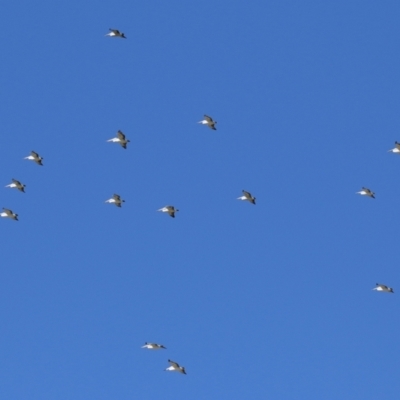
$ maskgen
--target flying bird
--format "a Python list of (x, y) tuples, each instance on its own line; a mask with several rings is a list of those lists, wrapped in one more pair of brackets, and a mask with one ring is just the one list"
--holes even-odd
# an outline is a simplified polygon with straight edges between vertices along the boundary
[(381, 291), (390, 293), (394, 293), (393, 288), (391, 288), (385, 285), (377, 283), (375, 288), (371, 289), (374, 290)]
[(114, 203), (117, 207), (121, 207), (122, 203), (126, 201), (124, 200), (122, 200), (120, 196), (118, 194), (114, 194), (113, 197), (105, 201), (107, 203)]
[(179, 211), (178, 209), (177, 209), (173, 206), (168, 205), (164, 207), (157, 210), (158, 211), (163, 212), (167, 212), (171, 217), (175, 218), (175, 213)]
[(375, 193), (370, 190), (370, 189), (363, 187), (362, 186), (362, 190), (358, 192), (355, 193), (365, 196), (371, 197), (371, 198), (375, 199)]
[(242, 190), (243, 196), (237, 198), (237, 199), (242, 200), (246, 200), (250, 202), (255, 205), (256, 204), (255, 202), (256, 198), (254, 197), (248, 192), (244, 190)]
[(23, 189), (27, 186), (24, 184), (23, 184), (17, 180), (16, 181), (13, 177), (12, 179), (12, 183), (8, 185), (7, 185), (4, 187), (16, 188), (20, 191), (24, 193), (25, 193), (25, 189)]
[(109, 31), (111, 31), (104, 36), (117, 37), (123, 38), (127, 39), (126, 38), (125, 34), (120, 32), (120, 31), (116, 29), (111, 29), (110, 27)]
[(399, 144), (396, 140), (395, 145), (396, 146), (392, 149), (387, 151), (389, 152), (398, 153), (399, 155), (400, 151), (400, 142)]
[(12, 210), (8, 209), (7, 209), (3, 207), (3, 212), (0, 213), (0, 215), (1, 217), (10, 218), (14, 220), (18, 221), (18, 214), (13, 213)]
[(145, 342), (145, 345), (140, 348), (146, 348), (151, 350), (155, 350), (166, 349), (166, 347), (162, 345), (154, 343), (151, 343)]
[(178, 372), (185, 374), (186, 374), (185, 368), (180, 366), (179, 364), (173, 361), (169, 360), (167, 361), (171, 364), (170, 365), (169, 367), (165, 369), (165, 371)]
[(206, 125), (210, 128), (214, 130), (216, 130), (215, 124), (216, 126), (217, 122), (218, 121), (214, 121), (210, 116), (204, 115), (204, 119), (198, 122), (199, 123), (205, 125)]
[(117, 135), (118, 136), (108, 140), (106, 141), (109, 142), (113, 142), (118, 143), (125, 149), (127, 149), (127, 143), (131, 141), (129, 140), (127, 140), (125, 135), (124, 134), (121, 130), (118, 130)]
[(43, 166), (42, 161), (44, 158), (40, 156), (39, 155), (39, 154), (33, 151), (31, 151), (31, 154), (23, 159), (26, 159), (31, 160), (37, 163), (38, 165)]

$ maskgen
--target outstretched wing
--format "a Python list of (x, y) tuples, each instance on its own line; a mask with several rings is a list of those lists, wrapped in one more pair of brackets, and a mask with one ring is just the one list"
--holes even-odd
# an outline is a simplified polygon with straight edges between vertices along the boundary
[(123, 141), (125, 140), (125, 136), (121, 130), (118, 130), (117, 135), (118, 138)]
[(169, 364), (175, 368), (178, 369), (180, 368), (179, 364), (171, 360), (168, 360)]

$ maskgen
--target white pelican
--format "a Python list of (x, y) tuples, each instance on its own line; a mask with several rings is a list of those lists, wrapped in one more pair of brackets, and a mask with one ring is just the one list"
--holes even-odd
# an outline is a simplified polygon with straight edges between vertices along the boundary
[(396, 146), (392, 149), (387, 151), (389, 152), (398, 153), (399, 155), (400, 151), (400, 142), (399, 144), (396, 140), (395, 145)]
[(171, 206), (168, 205), (164, 207), (157, 210), (158, 211), (163, 212), (167, 212), (171, 217), (175, 218), (175, 213), (180, 211), (173, 206)]
[(185, 374), (186, 374), (185, 368), (180, 366), (179, 364), (173, 361), (169, 360), (168, 361), (170, 364), (170, 366), (164, 370), (166, 371), (179, 372)]
[(14, 220), (18, 221), (18, 214), (13, 213), (12, 210), (8, 209), (7, 209), (3, 207), (3, 212), (0, 213), (0, 216), (3, 217), (10, 218)]
[(255, 202), (256, 198), (254, 197), (248, 192), (244, 190), (242, 190), (243, 194), (244, 195), (236, 199), (242, 200), (246, 200), (250, 202), (255, 205), (256, 204)]
[(151, 343), (145, 342), (145, 345), (140, 348), (145, 348), (149, 349), (154, 350), (166, 349), (166, 347), (162, 345), (154, 343)]
[(117, 207), (121, 207), (122, 203), (126, 201), (124, 200), (122, 200), (120, 196), (118, 194), (114, 194), (112, 198), (107, 200), (106, 199), (106, 203), (114, 203)]
[(44, 158), (40, 156), (39, 155), (39, 154), (33, 151), (31, 151), (31, 154), (23, 159), (26, 159), (31, 160), (35, 162), (39, 165), (43, 166), (42, 161)]
[(129, 140), (127, 140), (125, 136), (121, 130), (118, 130), (117, 135), (118, 136), (108, 140), (106, 141), (109, 142), (113, 142), (118, 143), (125, 149), (127, 149), (127, 143), (131, 141)]
[(365, 196), (371, 197), (371, 198), (375, 199), (375, 193), (370, 190), (370, 189), (363, 187), (362, 186), (362, 190), (358, 192), (355, 193)]
[(393, 289), (385, 285), (381, 284), (379, 284), (377, 283), (375, 288), (371, 289), (374, 290), (381, 291), (390, 293), (394, 293)]
[(126, 36), (118, 30), (116, 29), (111, 29), (110, 27), (109, 31), (111, 31), (104, 36), (116, 37), (125, 38), (126, 40)]
[(24, 184), (23, 184), (17, 180), (16, 181), (13, 177), (12, 179), (12, 183), (8, 185), (7, 185), (4, 187), (16, 188), (20, 191), (25, 193), (25, 189), (23, 189), (27, 186)]
[(214, 121), (210, 116), (204, 115), (204, 119), (198, 122), (199, 123), (205, 125), (206, 125), (210, 128), (214, 130), (216, 130), (215, 124), (217, 124), (217, 121)]

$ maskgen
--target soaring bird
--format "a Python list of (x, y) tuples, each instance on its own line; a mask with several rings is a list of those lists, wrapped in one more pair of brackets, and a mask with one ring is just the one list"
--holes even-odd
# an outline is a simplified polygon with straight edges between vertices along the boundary
[(394, 293), (393, 288), (391, 288), (385, 285), (377, 283), (375, 288), (371, 289), (374, 290), (381, 291), (390, 293)]
[(214, 121), (210, 116), (204, 115), (204, 119), (200, 121), (197, 122), (204, 125), (206, 125), (210, 128), (214, 130), (216, 130), (215, 124), (216, 126), (217, 122), (218, 121)]
[(145, 348), (149, 349), (154, 350), (166, 349), (166, 347), (162, 345), (154, 343), (151, 343), (145, 342), (145, 345), (140, 348)]
[(170, 365), (169, 367), (165, 369), (165, 371), (178, 372), (185, 374), (186, 374), (185, 368), (180, 366), (179, 364), (173, 361), (169, 360), (167, 361), (171, 364)]
[(118, 136), (108, 140), (106, 141), (109, 142), (113, 142), (118, 143), (125, 149), (127, 149), (127, 143), (131, 141), (129, 140), (127, 140), (125, 135), (124, 134), (121, 130), (118, 130), (117, 135)]
[(399, 144), (396, 140), (395, 145), (396, 146), (392, 149), (387, 151), (389, 152), (398, 153), (399, 155), (400, 151), (400, 142)]
[(362, 190), (358, 192), (355, 193), (365, 196), (371, 197), (371, 198), (375, 199), (375, 193), (370, 190), (370, 189), (363, 187), (362, 186)]
[(10, 218), (14, 220), (18, 221), (18, 214), (13, 213), (12, 210), (8, 209), (7, 209), (3, 207), (3, 212), (0, 213), (0, 215), (1, 217)]
[(40, 156), (39, 155), (39, 154), (33, 151), (31, 151), (31, 154), (23, 159), (26, 159), (31, 160), (37, 163), (38, 165), (43, 166), (42, 161), (44, 158)]
[(173, 206), (168, 205), (164, 207), (157, 210), (158, 211), (163, 212), (167, 212), (171, 217), (175, 218), (175, 213), (179, 211), (178, 209), (177, 209)]
[(109, 31), (111, 31), (104, 36), (117, 37), (123, 38), (127, 39), (126, 38), (125, 34), (120, 32), (120, 31), (116, 29), (111, 29), (110, 27)]
[(120, 196), (121, 195), (115, 194), (114, 193), (113, 197), (107, 200), (106, 199), (106, 203), (114, 203), (117, 207), (121, 207), (122, 203), (126, 201), (124, 200), (122, 200)]
[(16, 188), (20, 191), (25, 193), (25, 189), (23, 189), (27, 186), (24, 184), (23, 184), (17, 180), (16, 181), (13, 177), (12, 179), (12, 183), (8, 185), (7, 185), (4, 187)]
[(248, 192), (244, 190), (242, 190), (243, 196), (237, 198), (237, 199), (242, 200), (246, 200), (250, 202), (255, 205), (256, 204), (255, 202), (256, 198), (254, 197)]

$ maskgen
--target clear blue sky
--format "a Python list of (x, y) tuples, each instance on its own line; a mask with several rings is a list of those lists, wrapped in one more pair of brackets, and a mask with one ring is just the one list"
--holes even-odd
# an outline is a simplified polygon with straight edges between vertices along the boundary
[[(0, 186), (16, 178), (27, 185), (25, 194), (1, 186), (1, 205), (19, 214), (19, 222), (1, 218), (2, 256), (0, 286), (0, 391), (2, 399), (145, 399), (226, 399), (317, 400), (399, 398), (399, 293), (391, 295), (370, 290), (380, 281), (400, 291), (399, 252), (400, 156), (387, 152), (400, 138), (399, 1), (175, 1), (33, 1), (3, 2), (1, 14), (2, 36)], [(131, 139), (127, 150), (107, 141), (120, 129)], [(163, 372), (169, 358), (186, 367), (187, 376)], [(217, 132), (196, 123), (206, 113), (218, 121)], [(43, 168), (23, 159), (33, 149), (44, 157)], [(236, 200), (244, 188), (257, 197), (257, 206)], [(171, 203), (181, 210), (174, 219), (155, 210)], [(163, 343), (168, 350), (153, 352), (139, 348), (147, 341)], [(126, 201), (121, 209), (103, 202), (118, 192)], [(375, 201), (355, 194), (364, 185), (377, 192)], [(110, 27), (125, 32), (127, 40), (104, 37)]]

